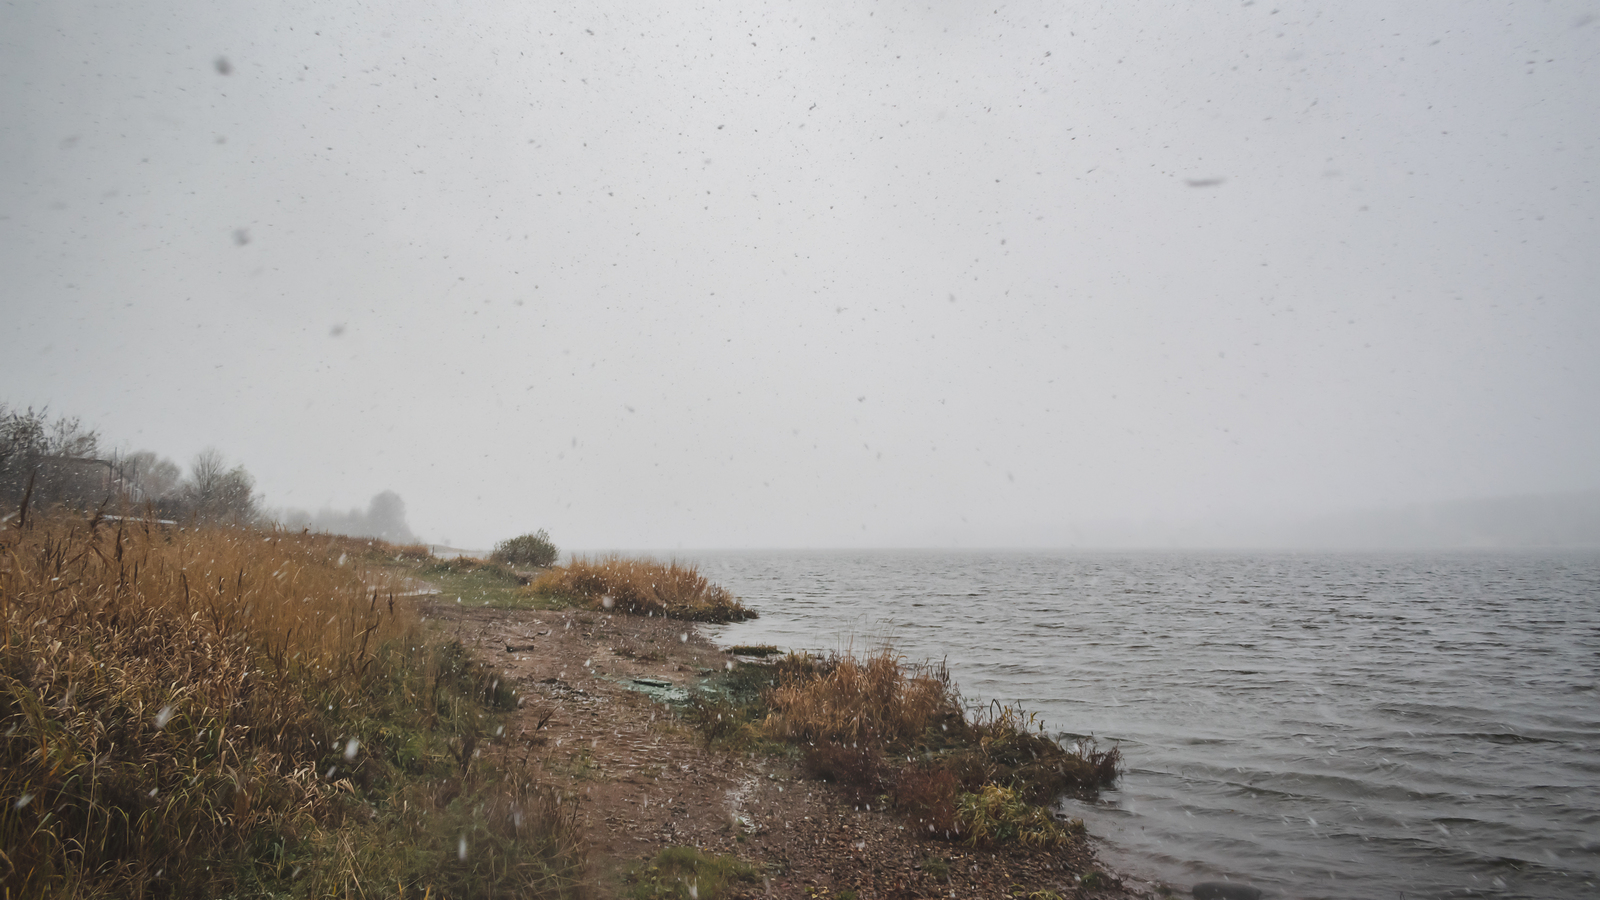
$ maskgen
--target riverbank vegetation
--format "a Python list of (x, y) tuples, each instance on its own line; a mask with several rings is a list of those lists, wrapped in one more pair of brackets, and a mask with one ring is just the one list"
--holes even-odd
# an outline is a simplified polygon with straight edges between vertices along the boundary
[(578, 896), (587, 892), (574, 801), (533, 780), (513, 759), (483, 766), (480, 756), (495, 753), (494, 728), (518, 703), (510, 687), (457, 644), (425, 633), (385, 567), (409, 551), (378, 542), (226, 526), (182, 528), (59, 512), (11, 522), (0, 533), (0, 885), (6, 896), (163, 897), (247, 895), (345, 896), (382, 891), (385, 896)]
[(755, 612), (746, 608), (731, 592), (709, 580), (692, 564), (608, 555), (596, 558), (578, 557), (565, 565), (549, 569), (532, 582), (529, 592), (601, 610), (703, 622), (736, 622), (757, 617)]
[(545, 568), (554, 564), (559, 557), (559, 550), (545, 530), (541, 529), (534, 533), (525, 534), (496, 543), (489, 561), (514, 568)]
[(738, 663), (721, 679), (719, 692), (699, 700), (691, 716), (710, 744), (740, 749), (766, 740), (790, 747), (804, 770), (817, 779), (834, 783), (857, 805), (891, 806), (924, 836), (975, 844), (1061, 845), (1083, 830), (1081, 821), (1057, 822), (1047, 809), (1062, 794), (1088, 795), (1116, 781), (1122, 759), (1117, 748), (1102, 750), (1089, 741), (1066, 747), (1047, 733), (1037, 715), (1003, 704), (966, 707), (943, 664), (909, 664), (885, 647), (861, 657), (846, 653), (822, 659), (792, 655), (771, 664)]
[[(0, 893), (7, 897), (588, 897), (596, 890), (575, 796), (551, 785), (562, 754), (518, 717), (521, 700), (496, 670), (422, 620), (410, 594), (435, 594), (452, 609), (586, 607), (597, 612), (708, 622), (740, 621), (756, 614), (690, 564), (613, 556), (577, 559), (533, 577), (526, 569), (555, 562), (556, 549), (544, 531), (501, 543), (495, 560), (435, 560), (425, 546), (264, 526), (249, 474), (207, 451), (188, 474), (150, 453), (99, 459), (98, 437), (72, 421), (0, 410), (0, 581)], [(966, 709), (942, 666), (910, 666), (886, 649), (860, 658), (780, 656), (771, 645), (735, 648), (766, 664), (736, 663), (688, 712), (709, 747), (767, 750), (792, 760), (808, 776), (840, 785), (846, 803), (898, 813), (920, 837), (991, 846), (1055, 847), (1075, 839), (1079, 825), (1055, 821), (1045, 808), (1061, 792), (1088, 791), (1117, 777), (1117, 752), (1059, 745), (1029, 716), (1006, 706)], [(631, 871), (625, 889), (636, 897), (742, 892), (755, 870), (732, 858), (671, 848)], [(404, 522), (395, 496), (376, 517)], [(508, 726), (520, 736), (517, 753), (501, 737)]]

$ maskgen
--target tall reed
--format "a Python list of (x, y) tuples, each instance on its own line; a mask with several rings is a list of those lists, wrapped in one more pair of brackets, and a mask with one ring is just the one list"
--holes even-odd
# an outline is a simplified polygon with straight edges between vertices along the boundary
[(791, 742), (902, 745), (919, 740), (928, 729), (942, 722), (961, 721), (960, 707), (944, 666), (907, 665), (885, 646), (859, 659), (848, 654), (831, 659), (814, 668), (790, 667), (788, 676), (772, 689), (769, 701), (772, 711), (764, 724), (768, 735)]
[[(344, 541), (323, 536), (223, 527), (189, 529), (61, 514), (0, 531), (0, 890), (7, 896), (213, 896), (227, 891), (241, 864), (270, 863), (335, 815), (380, 754), (400, 760), (400, 735), (375, 723), (390, 705), (417, 701), (428, 689), (398, 676), (391, 654), (417, 654), (416, 616), (405, 604), (396, 605), (391, 580)], [(434, 711), (444, 672), (432, 662)]]

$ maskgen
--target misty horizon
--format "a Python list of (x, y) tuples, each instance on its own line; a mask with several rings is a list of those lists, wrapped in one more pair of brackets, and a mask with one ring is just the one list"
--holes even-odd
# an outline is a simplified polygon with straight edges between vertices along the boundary
[[(1493, 546), (1593, 538), (1586, 498), (1600, 488), (1600, 302), (1599, 24), (1590, 2), (1085, 9), (1040, 3), (993, 8), (817, 4), (764, 13), (627, 3), (569, 12), (474, 6), (442, 21), (428, 5), (293, 10), (112, 3), (8, 6), (0, 19), (0, 262), (8, 276), (0, 300), (0, 402), (80, 417), (112, 446), (187, 460), (209, 446), (250, 471), (265, 508), (368, 514), (371, 497), (394, 491), (411, 533), (475, 548), (543, 527), (565, 547), (967, 547), (1371, 540)], [(1503, 498), (1557, 498), (1541, 513)]]

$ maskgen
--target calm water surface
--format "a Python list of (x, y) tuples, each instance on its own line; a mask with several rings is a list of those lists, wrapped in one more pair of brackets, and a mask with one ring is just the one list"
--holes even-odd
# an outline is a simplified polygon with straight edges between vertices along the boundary
[(756, 607), (763, 618), (712, 632), (725, 643), (773, 643), (792, 649), (865, 648), (887, 636), (909, 658), (946, 658), (969, 700), (1020, 700), (1062, 732), (1121, 744), (1129, 770), (1096, 804), (1069, 804), (1107, 843), (1108, 862), (1180, 886), (1207, 879), (1247, 880), (1281, 898), (1457, 897), (1594, 898), (1600, 891), (1600, 554), (1271, 555), (924, 552), (694, 553), (705, 571)]

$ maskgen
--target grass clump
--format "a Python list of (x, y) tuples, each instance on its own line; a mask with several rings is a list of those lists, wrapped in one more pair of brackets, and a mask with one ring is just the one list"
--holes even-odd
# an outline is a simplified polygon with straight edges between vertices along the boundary
[(735, 622), (757, 617), (755, 612), (745, 608), (731, 592), (707, 579), (694, 565), (610, 555), (593, 559), (579, 557), (567, 564), (547, 570), (534, 581), (529, 590), (535, 594), (548, 596), (596, 609), (703, 622)]
[(775, 737), (792, 742), (902, 746), (920, 739), (931, 727), (961, 720), (961, 713), (944, 666), (907, 666), (886, 647), (860, 660), (851, 655), (836, 656), (811, 667), (792, 662), (768, 699), (772, 711), (766, 722), (767, 731)]
[(729, 895), (730, 885), (735, 882), (753, 882), (759, 880), (759, 873), (750, 865), (730, 856), (708, 856), (693, 847), (676, 846), (664, 848), (655, 857), (626, 875), (628, 897), (638, 900), (719, 900)]
[(763, 658), (783, 654), (781, 650), (775, 645), (766, 644), (764, 645), (735, 645), (728, 648), (727, 652), (731, 655)]
[(497, 897), (588, 897), (576, 799), (538, 781), (514, 762), (505, 770), (472, 771), (463, 777), (413, 782), (370, 820), (348, 823), (343, 829), (318, 831), (309, 854), (318, 864), (305, 870), (293, 887), (301, 897), (390, 896), (398, 885), (406, 897), (492, 898)]
[[(403, 888), (471, 896), (523, 886), (537, 897), (579, 891), (582, 862), (575, 823), (534, 786), (475, 773), (471, 763), (484, 728), (516, 702), (511, 688), (457, 645), (428, 640), (385, 572), (325, 536), (231, 527), (163, 528), (59, 513), (0, 530), (0, 892), (10, 897), (214, 896), (289, 892), (317, 896), (395, 888), (397, 871)], [(446, 853), (404, 864), (370, 854), (418, 848), (448, 843), (439, 829), (457, 827), (443, 812), (408, 821), (408, 796), (452, 783), (453, 796), (486, 808), (506, 797), (519, 822), (493, 864), (494, 880), (458, 878)]]
[(700, 735), (708, 748), (734, 751), (750, 749), (761, 743), (762, 734), (756, 712), (749, 707), (740, 705), (725, 698), (696, 694), (691, 700), (685, 717)]
[(1037, 713), (1028, 713), (1015, 706), (995, 703), (970, 711), (963, 732), (970, 745), (950, 752), (950, 765), (963, 775), (964, 783), (994, 782), (1018, 789), (1029, 803), (1047, 804), (1063, 794), (1089, 792), (1116, 782), (1123, 757), (1117, 747), (1101, 750), (1090, 738), (1066, 747), (1048, 735)]
[(856, 803), (888, 802), (920, 836), (1052, 846), (1079, 833), (1056, 823), (1045, 808), (1063, 794), (1088, 794), (1116, 780), (1121, 758), (1117, 748), (1101, 751), (1090, 741), (1067, 747), (1047, 734), (1037, 715), (997, 703), (984, 707), (966, 708), (943, 664), (908, 664), (885, 646), (861, 658), (848, 653), (821, 659), (792, 655), (770, 664), (738, 664), (722, 680), (728, 695), (716, 725), (707, 725), (704, 715), (692, 718), (703, 730), (716, 729), (712, 745), (747, 722), (757, 723), (762, 737), (795, 747), (802, 769), (815, 778), (836, 783)]
[(1072, 838), (1072, 831), (1056, 822), (1044, 808), (1026, 802), (1017, 790), (987, 783), (974, 793), (960, 795), (956, 816), (968, 842), (974, 845), (987, 845), (1013, 843), (1037, 847), (1053, 847), (1065, 845)]
[(543, 528), (534, 533), (522, 535), (496, 543), (489, 560), (505, 566), (527, 568), (545, 568), (555, 563), (559, 556), (559, 550)]

